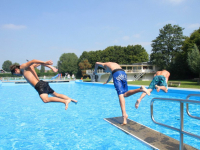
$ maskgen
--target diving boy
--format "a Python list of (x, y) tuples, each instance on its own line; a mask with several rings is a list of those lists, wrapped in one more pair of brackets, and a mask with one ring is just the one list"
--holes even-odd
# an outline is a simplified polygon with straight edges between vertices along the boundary
[[(152, 92), (154, 88), (155, 89), (156, 89), (158, 93), (160, 90), (160, 89), (167, 93), (168, 92), (168, 88), (167, 84), (170, 74), (167, 70), (163, 70), (161, 71), (157, 71), (155, 75), (154, 73), (154, 77), (147, 90), (150, 92)], [(135, 106), (136, 110), (138, 108), (141, 101), (146, 95), (146, 93), (142, 93), (142, 94), (138, 100), (136, 101)]]
[[(59, 71), (54, 67), (50, 65), (54, 64), (53, 63), (51, 60), (47, 61), (46, 62), (34, 59), (34, 60), (29, 61), (19, 66), (20, 65), (11, 65), (10, 68), (12, 74), (19, 76), (23, 75), (24, 77), (27, 81), (29, 83), (35, 88), (38, 93), (40, 97), (43, 101), (44, 103), (53, 102), (60, 102), (65, 104), (65, 109), (69, 108), (68, 107), (68, 105), (71, 101), (77, 103), (77, 101), (68, 97), (65, 95), (57, 93), (49, 86), (48, 82), (45, 82), (41, 80), (40, 81), (36, 72), (35, 73), (35, 68), (41, 65), (45, 66), (51, 69), (55, 72)], [(54, 96), (55, 97), (49, 97), (48, 94), (50, 94)]]
[(150, 92), (143, 86), (137, 89), (131, 90), (128, 91), (127, 80), (127, 76), (123, 69), (122, 69), (120, 65), (114, 62), (106, 62), (104, 63), (100, 62), (96, 62), (95, 65), (95, 69), (94, 74), (97, 74), (97, 70), (99, 66), (105, 69), (105, 72), (109, 72), (110, 74), (109, 78), (108, 79), (104, 84), (108, 83), (113, 77), (113, 79), (114, 85), (116, 90), (118, 94), (120, 105), (122, 113), (123, 121), (122, 125), (126, 125), (127, 124), (127, 120), (128, 116), (125, 109), (125, 98), (123, 97), (128, 97), (136, 93), (140, 92), (144, 92), (150, 95)]

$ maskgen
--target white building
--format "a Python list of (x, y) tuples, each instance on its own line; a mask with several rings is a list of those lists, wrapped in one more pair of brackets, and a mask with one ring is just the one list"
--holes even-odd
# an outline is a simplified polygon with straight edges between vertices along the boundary
[(6, 72), (2, 69), (0, 69), (0, 73), (4, 73)]
[[(141, 63), (135, 63), (131, 65), (120, 65), (125, 72), (126, 72), (127, 76), (127, 80), (130, 81), (142, 80), (143, 81), (148, 81), (153, 79), (154, 75), (158, 69), (156, 66), (151, 64), (152, 63), (147, 62), (143, 62)], [(97, 75), (93, 75), (94, 70), (86, 70), (86, 74), (90, 75), (92, 83), (93, 82), (103, 82), (107, 81), (107, 80), (110, 75), (110, 73), (108, 73), (104, 72), (104, 69), (98, 69), (97, 71)]]

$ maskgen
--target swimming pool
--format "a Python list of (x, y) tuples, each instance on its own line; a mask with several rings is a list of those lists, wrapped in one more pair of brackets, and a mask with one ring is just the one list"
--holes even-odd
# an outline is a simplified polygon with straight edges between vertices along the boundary
[[(121, 116), (121, 112), (116, 92), (113, 85), (107, 85), (87, 83), (79, 83), (72, 82), (68, 83), (51, 83), (50, 85), (56, 92), (64, 94), (79, 101), (77, 105), (70, 103), (67, 111), (64, 110), (65, 106), (61, 103), (48, 103), (46, 104), (41, 101), (36, 91), (28, 84), (7, 84), (0, 86), (0, 149), (82, 149), (150, 149), (150, 148), (103, 120), (105, 118)], [(157, 125), (152, 122), (150, 116), (150, 102), (152, 98), (157, 97), (184, 98), (184, 100), (189, 93), (200, 93), (199, 91), (184, 91), (170, 90), (169, 91), (168, 95), (163, 92), (158, 93), (154, 91), (150, 96), (146, 96), (141, 103), (139, 108), (136, 110), (134, 106), (135, 102), (141, 93), (136, 94), (133, 96), (126, 98), (126, 109), (130, 119), (168, 135), (179, 140), (179, 134), (176, 132)], [(155, 119), (178, 128), (179, 126), (179, 105), (175, 103), (166, 103), (154, 102), (154, 110), (159, 113), (155, 113)], [(185, 130), (199, 135), (200, 131), (200, 121), (189, 118), (187, 115), (184, 115), (185, 119)], [(190, 137), (185, 136), (184, 141), (194, 147), (200, 149), (199, 143), (200, 141)], [(192, 114), (197, 115), (200, 109), (200, 107), (191, 105), (190, 110)], [(173, 114), (171, 116), (172, 122), (169, 118), (169, 114)], [(137, 87), (131, 86), (132, 89)]]

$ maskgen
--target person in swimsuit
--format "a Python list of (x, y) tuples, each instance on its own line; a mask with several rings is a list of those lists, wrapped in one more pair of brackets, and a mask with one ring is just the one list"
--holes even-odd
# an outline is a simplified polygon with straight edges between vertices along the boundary
[[(160, 90), (160, 89), (167, 93), (168, 91), (168, 87), (167, 85), (170, 74), (167, 70), (163, 70), (161, 71), (157, 71), (155, 75), (154, 73), (154, 77), (148, 88), (148, 91), (151, 92), (154, 90), (152, 89), (156, 89), (158, 93)], [(142, 94), (138, 100), (136, 101), (135, 106), (136, 110), (138, 108), (141, 101), (146, 95), (146, 93), (142, 93)]]
[(143, 86), (137, 89), (131, 90), (128, 91), (127, 80), (127, 76), (123, 69), (122, 69), (120, 65), (114, 62), (106, 62), (104, 63), (100, 62), (96, 62), (95, 64), (95, 68), (94, 75), (97, 74), (97, 70), (99, 66), (105, 69), (105, 72), (109, 72), (110, 74), (109, 78), (108, 79), (104, 84), (106, 84), (113, 78), (114, 85), (118, 95), (121, 109), (122, 113), (123, 121), (122, 125), (126, 125), (127, 124), (127, 120), (128, 116), (125, 109), (125, 98), (123, 97), (128, 97), (136, 93), (140, 92), (144, 92), (150, 95), (150, 92)]
[[(35, 73), (35, 68), (41, 65), (45, 66), (51, 69), (55, 72), (56, 72), (59, 70), (52, 66), (50, 66), (54, 63), (51, 60), (47, 61), (46, 62), (34, 59), (34, 60), (29, 61), (19, 66), (20, 65), (11, 65), (10, 68), (12, 74), (19, 76), (23, 75), (27, 81), (29, 83), (35, 88), (38, 93), (40, 97), (43, 101), (44, 103), (53, 102), (60, 102), (65, 104), (65, 109), (69, 108), (68, 107), (68, 105), (71, 101), (77, 103), (77, 101), (68, 97), (65, 95), (57, 93), (49, 86), (48, 82), (45, 82), (39, 79), (36, 72)], [(50, 94), (54, 97), (49, 97), (48, 94)]]

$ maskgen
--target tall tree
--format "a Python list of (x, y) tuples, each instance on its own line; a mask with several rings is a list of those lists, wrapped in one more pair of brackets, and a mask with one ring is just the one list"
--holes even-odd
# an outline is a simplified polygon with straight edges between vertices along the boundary
[(79, 56), (78, 63), (79, 63), (84, 60), (87, 59), (89, 59), (90, 55), (89, 57), (89, 52), (85, 51), (83, 51), (83, 52), (80, 57)]
[(172, 78), (177, 79), (190, 79), (198, 76), (198, 74), (192, 71), (189, 66), (187, 59), (188, 59), (188, 53), (192, 51), (194, 48), (194, 44), (196, 44), (197, 48), (200, 49), (200, 27), (199, 29), (194, 31), (190, 36), (191, 37), (187, 37), (183, 43), (182, 50), (183, 51), (176, 55), (176, 57), (174, 63), (172, 63), (170, 68), (171, 76)]
[(89, 63), (87, 59), (84, 60), (79, 63), (79, 67), (82, 73), (82, 76), (85, 76), (86, 74), (86, 70), (91, 68), (91, 64)]
[(40, 73), (45, 73), (45, 66), (41, 65)]
[(20, 64), (16, 62), (11, 65), (19, 65), (20, 67)]
[(200, 77), (200, 55), (199, 50), (196, 44), (195, 43), (193, 50), (189, 52), (188, 53), (188, 57), (187, 61), (190, 68), (194, 73), (198, 73), (199, 75), (199, 79)]
[(63, 53), (59, 59), (58, 64), (58, 69), (59, 73), (66, 74), (64, 73), (76, 74), (78, 70), (78, 65), (77, 67), (78, 59), (78, 58), (76, 54), (72, 53), (64, 53), (64, 55)]
[(10, 67), (12, 64), (13, 63), (9, 60), (8, 60), (4, 61), (4, 62), (2, 66), (2, 69), (8, 72), (10, 72)]
[(191, 37), (187, 37), (183, 44), (182, 48), (185, 53), (188, 54), (189, 51), (192, 50), (193, 50), (194, 46), (195, 43), (197, 47), (200, 51), (200, 27), (199, 29), (194, 31), (190, 36)]
[(99, 61), (102, 62), (109, 62), (109, 61), (118, 63), (119, 64), (130, 64), (140, 62), (144, 62), (148, 61), (148, 54), (144, 48), (140, 45), (128, 45), (127, 47), (115, 46), (110, 46), (103, 50), (84, 52), (83, 52), (79, 59), (79, 63), (80, 62), (85, 59), (88, 59), (92, 66), (93, 69), (94, 67), (95, 62)]
[(124, 62), (122, 63), (127, 64), (131, 64), (141, 62), (147, 62), (148, 60), (149, 55), (148, 54), (144, 48), (140, 45), (129, 45), (125, 48), (124, 52), (125, 54), (124, 58)]
[(98, 51), (92, 51), (88, 52), (88, 56), (89, 54), (88, 60), (94, 69), (94, 67), (95, 63), (98, 62), (102, 61), (102, 55), (101, 57), (102, 51), (100, 50), (96, 50)]
[(37, 68), (35, 68), (36, 73), (39, 74), (40, 72), (41, 71)]
[(151, 62), (152, 62), (162, 69), (166, 69), (170, 67), (170, 63), (173, 62), (174, 59), (177, 54), (183, 50), (181, 48), (184, 40), (187, 37), (183, 36), (183, 32), (184, 28), (180, 27), (177, 25), (172, 26), (171, 24), (167, 24), (161, 29), (160, 30), (159, 36), (154, 40), (152, 42), (152, 52), (150, 58)]

